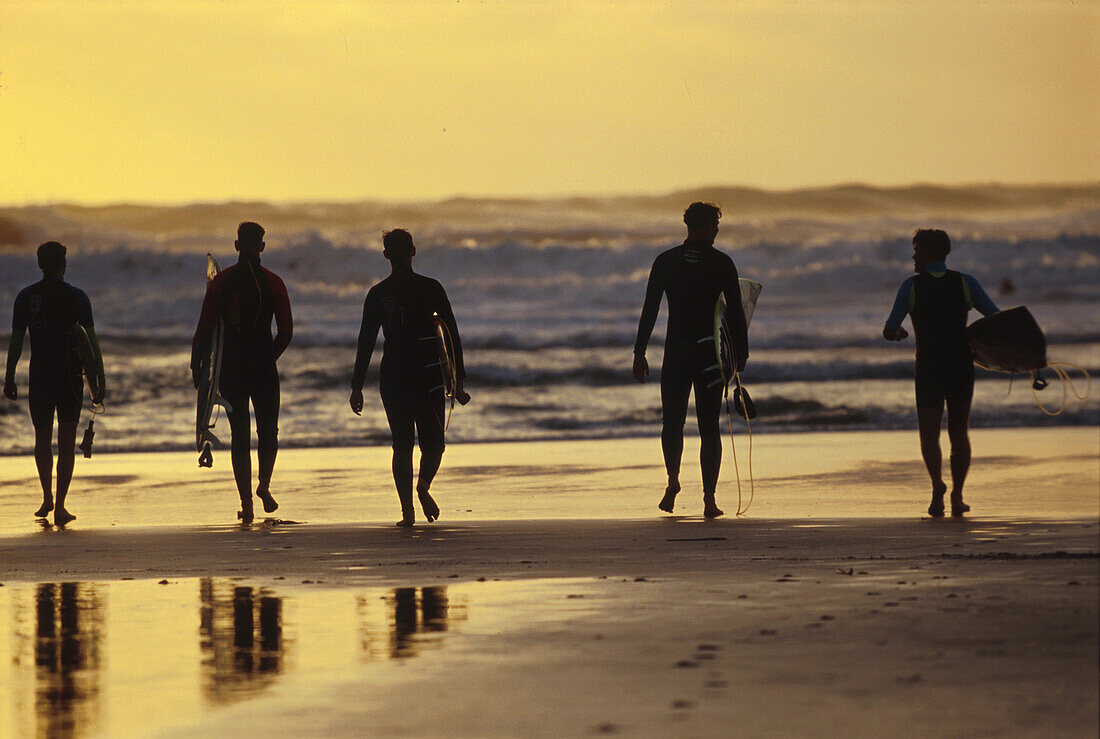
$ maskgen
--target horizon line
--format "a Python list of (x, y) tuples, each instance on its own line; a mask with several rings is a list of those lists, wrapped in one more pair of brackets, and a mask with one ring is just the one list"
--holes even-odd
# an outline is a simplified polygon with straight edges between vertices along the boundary
[(945, 183), (916, 181), (905, 184), (882, 185), (855, 180), (822, 185), (781, 188), (741, 184), (710, 184), (653, 191), (537, 194), (486, 195), (458, 193), (435, 197), (400, 199), (368, 196), (349, 198), (278, 198), (232, 197), (203, 200), (105, 200), (101, 201), (73, 199), (13, 201), (0, 202), (0, 208), (9, 209), (66, 206), (90, 208), (145, 207), (175, 208), (202, 205), (264, 204), (269, 205), (352, 205), (369, 203), (387, 205), (439, 204), (462, 200), (498, 202), (519, 201), (615, 200), (624, 199), (663, 199), (694, 192), (712, 190), (745, 191), (773, 195), (788, 195), (852, 189), (885, 192), (929, 188), (945, 190), (964, 190), (978, 188), (1028, 189), (1083, 188), (1100, 187), (1100, 179), (1086, 180), (1012, 182), (993, 180)]

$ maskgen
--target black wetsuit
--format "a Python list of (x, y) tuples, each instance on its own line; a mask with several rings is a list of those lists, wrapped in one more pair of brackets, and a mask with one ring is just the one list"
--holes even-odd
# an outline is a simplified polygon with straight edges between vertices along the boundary
[[(293, 324), (289, 300), (285, 285), (278, 276), (262, 267), (258, 259), (242, 255), (239, 263), (222, 271), (209, 283), (193, 345), (192, 368), (197, 368), (209, 334), (218, 319), (224, 321), (223, 348), (219, 391), (234, 409), (227, 414), (232, 434), (231, 452), (235, 477), (242, 501), (251, 499), (250, 400), (255, 413), (257, 437), (258, 477), (263, 483), (270, 480), (278, 451), (278, 419), (280, 407), (280, 390), (276, 359), (291, 339)], [(271, 331), (273, 317), (279, 332), (278, 346)]]
[(48, 277), (23, 289), (16, 298), (13, 314), (13, 332), (29, 329), (31, 350), (28, 399), (34, 426), (52, 425), (55, 409), (59, 422), (78, 423), (83, 401), (82, 368), (69, 333), (74, 324), (79, 323), (87, 329), (93, 329), (92, 309), (87, 295), (81, 290), (67, 283), (60, 277)]
[(913, 278), (913, 306), (910, 313), (916, 339), (916, 357), (915, 370), (916, 404), (918, 408), (942, 409), (945, 401), (950, 405), (970, 404), (973, 395), (974, 379), (973, 357), (966, 338), (966, 321), (969, 308), (961, 274), (948, 269), (941, 277), (935, 277), (925, 271)]
[(663, 414), (662, 445), (667, 473), (678, 476), (683, 448), (683, 432), (689, 396), (694, 385), (697, 418), (701, 440), (700, 458), (703, 475), (704, 493), (714, 493), (721, 461), (719, 418), (723, 388), (713, 344), (714, 311), (719, 295), (725, 294), (735, 357), (739, 362), (748, 358), (747, 327), (743, 311), (737, 271), (732, 259), (709, 244), (687, 241), (658, 255), (650, 274), (634, 351), (644, 354), (657, 317), (662, 294), (668, 297), (668, 319), (661, 375), (661, 393)]
[(412, 449), (415, 441), (419, 444), (421, 455), (418, 488), (427, 489), (439, 465), (444, 448), (444, 392), (440, 385), (439, 368), (425, 367), (436, 354), (434, 340), (433, 317), (437, 314), (451, 334), (457, 376), (461, 380), (465, 378), (461, 341), (452, 310), (445, 291), (440, 282), (405, 269), (399, 269), (386, 279), (372, 287), (365, 298), (352, 386), (361, 389), (375, 347), (379, 327), (383, 330), (384, 344), (380, 373), (380, 393), (392, 436), (394, 477), (403, 506), (411, 505), (412, 473)]

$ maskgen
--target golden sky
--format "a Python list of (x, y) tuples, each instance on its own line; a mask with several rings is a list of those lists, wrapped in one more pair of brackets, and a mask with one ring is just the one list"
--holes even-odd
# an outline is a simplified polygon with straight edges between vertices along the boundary
[(454, 195), (523, 195), (657, 192), (712, 183), (784, 188), (858, 181), (872, 184), (1093, 181), (1100, 175), (1098, 124), (1100, 74), (1100, 3), (1026, 1), (708, 2), (404, 0), (400, 2), (0, 2), (0, 203), (225, 200), (429, 199)]

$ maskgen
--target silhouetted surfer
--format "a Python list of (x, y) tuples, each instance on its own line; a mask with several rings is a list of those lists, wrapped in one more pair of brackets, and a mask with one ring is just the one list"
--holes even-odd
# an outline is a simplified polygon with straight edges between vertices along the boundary
[(933, 485), (929, 514), (934, 517), (943, 517), (946, 487), (942, 477), (942, 456), (939, 439), (945, 401), (951, 447), (950, 463), (953, 483), (950, 498), (952, 516), (961, 516), (970, 509), (961, 496), (971, 457), (968, 429), (974, 381), (973, 360), (966, 336), (967, 313), (972, 307), (986, 316), (999, 311), (974, 277), (946, 269), (945, 260), (951, 249), (950, 237), (942, 230), (918, 229), (912, 239), (915, 276), (906, 279), (899, 288), (892, 311), (885, 324), (883, 335), (887, 340), (900, 341), (909, 335), (900, 325), (906, 314), (910, 315), (916, 338), (915, 386), (921, 452)]
[(668, 319), (661, 375), (662, 425), (662, 447), (668, 479), (666, 491), (658, 506), (662, 511), (673, 512), (676, 493), (680, 491), (679, 474), (688, 401), (693, 385), (700, 436), (700, 457), (703, 485), (704, 515), (709, 518), (724, 515), (714, 500), (721, 462), (721, 438), (718, 421), (724, 385), (716, 361), (713, 341), (715, 305), (721, 293), (725, 295), (738, 372), (742, 371), (748, 358), (747, 326), (742, 306), (737, 270), (732, 260), (712, 246), (719, 229), (720, 209), (715, 205), (696, 201), (684, 211), (684, 221), (688, 228), (687, 241), (657, 256), (651, 270), (634, 349), (633, 375), (641, 383), (650, 371), (644, 354), (658, 314), (662, 294), (668, 297)]
[(380, 373), (380, 394), (391, 432), (393, 449), (392, 470), (402, 510), (401, 526), (412, 526), (414, 522), (412, 455), (415, 434), (421, 453), (416, 489), (425, 516), (430, 523), (439, 517), (439, 509), (428, 490), (439, 467), (444, 449), (444, 390), (440, 386), (439, 369), (428, 366), (436, 355), (433, 319), (437, 316), (443, 323), (453, 342), (453, 356), (457, 377), (455, 394), (462, 397), (465, 374), (461, 342), (454, 316), (444, 288), (435, 280), (412, 272), (412, 259), (416, 252), (411, 235), (404, 229), (396, 229), (383, 234), (384, 255), (391, 263), (391, 275), (371, 288), (365, 299), (349, 402), (353, 412), (359, 415), (363, 407), (362, 389), (380, 326), (385, 337)]
[[(43, 493), (43, 503), (34, 515), (45, 518), (53, 510), (55, 523), (60, 526), (76, 518), (64, 508), (74, 466), (76, 432), (83, 403), (82, 367), (74, 351), (72, 328), (78, 323), (85, 329), (93, 349), (99, 377), (103, 377), (103, 361), (95, 332), (90, 301), (84, 292), (62, 280), (66, 270), (66, 248), (58, 242), (46, 242), (37, 249), (37, 257), (44, 279), (18, 292), (14, 306), (11, 338), (8, 351), (3, 395), (14, 401), (17, 397), (15, 374), (25, 335), (29, 329), (31, 349), (28, 399), (35, 436), (34, 454)], [(55, 411), (58, 423), (57, 445), (56, 499), (52, 489), (53, 460), (52, 439)], [(101, 404), (105, 394), (105, 384), (101, 384), (92, 403)]]
[[(224, 321), (224, 339), (219, 393), (234, 409), (228, 415), (232, 435), (231, 454), (233, 470), (241, 502), (240, 519), (247, 523), (254, 517), (251, 487), (250, 425), (249, 400), (256, 416), (258, 471), (256, 494), (263, 503), (265, 512), (273, 512), (279, 507), (269, 490), (278, 448), (278, 424), (280, 392), (276, 362), (291, 342), (293, 328), (291, 309), (285, 285), (279, 277), (260, 265), (260, 254), (265, 248), (264, 229), (253, 221), (239, 224), (235, 247), (239, 254), (239, 263), (221, 271), (208, 285), (193, 343), (191, 366), (194, 384), (198, 387), (199, 362), (214, 327), (219, 320)], [(273, 317), (278, 329), (273, 339), (271, 331)]]

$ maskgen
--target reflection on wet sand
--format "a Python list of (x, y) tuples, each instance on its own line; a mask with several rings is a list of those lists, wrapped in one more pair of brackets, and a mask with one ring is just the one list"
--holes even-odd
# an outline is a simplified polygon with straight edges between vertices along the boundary
[(446, 587), (421, 587), (419, 602), (416, 588), (397, 588), (392, 592), (393, 615), (393, 626), (390, 642), (390, 656), (394, 658), (404, 658), (414, 656), (417, 652), (417, 634), (421, 632), (447, 632), (448, 606)]
[(242, 692), (255, 692), (273, 683), (283, 667), (286, 646), (282, 631), (282, 599), (273, 595), (266, 589), (235, 585), (230, 582), (218, 582), (212, 578), (204, 578), (199, 581), (200, 607), (200, 643), (202, 654), (203, 693), (216, 702), (238, 700)]
[(197, 580), (13, 585), (0, 591), (0, 639), (7, 635), (11, 651), (0, 648), (0, 666), (8, 662), (10, 682), (0, 670), (0, 736), (39, 736), (110, 735), (133, 732), (137, 726), (151, 728), (185, 724), (213, 710), (272, 691), (285, 675), (302, 684), (354, 671), (364, 663), (406, 659), (440, 646), (443, 635), (466, 617), (465, 597), (451, 598), (445, 586), (378, 590), (292, 590), (290, 595), (224, 578), (204, 578)]
[(83, 583), (37, 584), (35, 592), (36, 626), (34, 648), (35, 680), (35, 711), (39, 736), (62, 736), (90, 730), (95, 726), (100, 686), (101, 647), (104, 639), (105, 604), (95, 585)]

